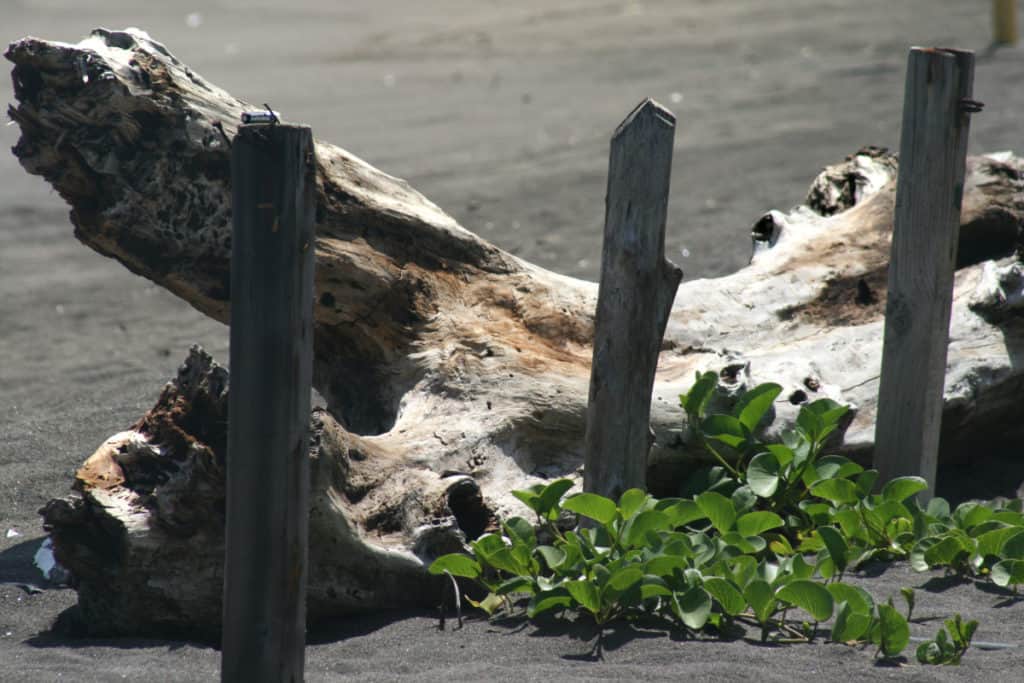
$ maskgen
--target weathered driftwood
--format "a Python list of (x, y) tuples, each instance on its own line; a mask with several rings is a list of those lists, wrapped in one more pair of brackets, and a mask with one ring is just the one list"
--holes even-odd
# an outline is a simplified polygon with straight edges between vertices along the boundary
[[(509, 255), (466, 230), (410, 187), (338, 148), (319, 143), (318, 158), (314, 383), (329, 405), (312, 416), (309, 605), (310, 618), (436, 601), (440, 585), (425, 573), (425, 563), (522, 507), (508, 492), (543, 478), (580, 475), (597, 285), (554, 274)], [(27, 38), (9, 46), (18, 105), (9, 111), (23, 133), (14, 151), (28, 172), (44, 176), (69, 203), (80, 241), (165, 287), (210, 316), (227, 322), (229, 301), (229, 138), (245, 104), (206, 82), (141, 31), (98, 31), (77, 46)], [(790, 424), (801, 402), (825, 395), (857, 407), (837, 446), (863, 459), (869, 458), (874, 427), (896, 160), (875, 150), (865, 150), (818, 176), (805, 207), (767, 214), (754, 225), (754, 252), (750, 266), (728, 277), (683, 283), (668, 324), (653, 392), (651, 420), (655, 435), (647, 479), (652, 491), (667, 494), (701, 456), (689, 442), (677, 400), (697, 371), (720, 370), (726, 402), (754, 382), (774, 381), (784, 385), (769, 432)], [(196, 349), (150, 413), (96, 450), (77, 475), (78, 499), (52, 501), (43, 512), (60, 560), (74, 572), (86, 623), (101, 632), (219, 632), (227, 374)], [(1024, 162), (1008, 155), (969, 159), (945, 391), (943, 459), (962, 457), (997, 424), (1021, 429), (1024, 328), (1019, 264), (1011, 262), (1024, 216)]]

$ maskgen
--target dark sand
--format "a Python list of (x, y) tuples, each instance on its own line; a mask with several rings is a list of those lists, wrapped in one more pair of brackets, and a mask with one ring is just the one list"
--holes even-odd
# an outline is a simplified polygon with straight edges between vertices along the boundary
[[(971, 151), (1022, 150), (1024, 48), (983, 54), (990, 40), (989, 3), (981, 0), (669, 0), (658, 2), (439, 0), (432, 2), (195, 2), (181, 9), (167, 3), (7, 0), (0, 9), (3, 43), (29, 34), (75, 42), (95, 26), (142, 26), (204, 76), (251, 102), (269, 101), (289, 119), (309, 123), (319, 137), (343, 145), (389, 173), (404, 177), (471, 229), (529, 260), (568, 274), (596, 278), (609, 133), (642, 97), (653, 96), (677, 112), (679, 125), (667, 244), (690, 278), (721, 275), (742, 266), (749, 254), (748, 228), (763, 211), (797, 204), (817, 170), (866, 144), (897, 147), (906, 51), (911, 44), (955, 46), (978, 50), (975, 95), (988, 106), (972, 123)], [(228, 329), (75, 242), (64, 204), (41, 179), (25, 175), (11, 154), (0, 154), (0, 681), (206, 680), (218, 677), (219, 651), (204, 645), (165, 641), (71, 639), (48, 631), (59, 614), (76, 602), (73, 591), (52, 589), (30, 594), (17, 583), (39, 583), (30, 560), (43, 536), (36, 511), (46, 500), (66, 494), (74, 468), (108, 436), (130, 424), (149, 407), (192, 343), (200, 343), (225, 362)], [(587, 661), (593, 634), (588, 627), (469, 623), (460, 631), (438, 632), (433, 615), (382, 615), (333, 625), (311, 634), (306, 666), (309, 680), (594, 680), (598, 679), (791, 680), (804, 678), (1016, 681), (1024, 679), (1024, 650), (970, 651), (960, 669), (876, 667), (870, 651), (825, 644), (767, 647), (745, 642), (685, 642), (664, 633), (613, 629), (602, 662)], [(917, 599), (921, 616), (961, 614), (982, 621), (977, 639), (1023, 645), (1024, 606), (1003, 596), (895, 567), (865, 583), (882, 600), (905, 585), (929, 587)], [(0, 127), (0, 145), (13, 146), (19, 131)], [(935, 635), (936, 622), (913, 627), (916, 635)], [(13, 101), (7, 78), (0, 82), (0, 100)]]

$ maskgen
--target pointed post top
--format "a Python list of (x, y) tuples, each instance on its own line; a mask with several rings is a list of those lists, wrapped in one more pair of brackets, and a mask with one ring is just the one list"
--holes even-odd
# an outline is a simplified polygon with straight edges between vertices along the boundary
[(635, 124), (649, 122), (662, 125), (670, 129), (674, 129), (676, 122), (676, 117), (670, 110), (653, 99), (648, 97), (639, 103), (625, 118), (614, 131), (612, 139), (618, 138)]

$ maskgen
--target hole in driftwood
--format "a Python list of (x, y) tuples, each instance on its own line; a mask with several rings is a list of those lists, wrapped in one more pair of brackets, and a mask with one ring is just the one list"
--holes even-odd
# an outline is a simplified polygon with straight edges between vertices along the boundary
[(23, 65), (16, 65), (12, 71), (12, 81), (14, 88), (15, 97), (20, 101), (29, 102), (33, 102), (36, 94), (43, 86), (43, 81), (41, 76), (37, 70)]
[(993, 205), (962, 226), (958, 248), (956, 268), (962, 268), (989, 260), (1002, 258), (1013, 254), (1018, 244), (1022, 226), (1010, 210), (996, 205)]
[(772, 242), (776, 237), (778, 227), (770, 211), (760, 218), (751, 229), (751, 236), (754, 241), (767, 242)]
[(491, 512), (486, 506), (479, 488), (474, 480), (467, 478), (463, 478), (448, 490), (448, 506), (459, 527), (469, 540), (474, 540), (483, 534), (492, 523), (494, 518)]

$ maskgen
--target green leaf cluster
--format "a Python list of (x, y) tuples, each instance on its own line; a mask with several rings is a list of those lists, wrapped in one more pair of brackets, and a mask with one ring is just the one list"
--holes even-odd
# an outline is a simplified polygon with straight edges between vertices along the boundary
[(916, 649), (916, 655), (919, 662), (926, 664), (959, 665), (963, 655), (970, 646), (974, 633), (979, 625), (975, 619), (965, 623), (959, 613), (952, 618), (945, 621), (945, 628), (940, 628), (934, 640), (924, 642)]
[[(915, 498), (927, 485), (920, 477), (901, 477), (888, 482), (876, 493), (877, 472), (826, 450), (829, 439), (840, 427), (848, 408), (826, 398), (804, 405), (781, 443), (765, 443), (759, 435), (782, 388), (770, 383), (750, 389), (725, 413), (708, 413), (719, 384), (717, 374), (704, 372), (681, 400), (692, 435), (718, 463), (693, 475), (675, 497), (657, 499), (638, 489), (626, 490), (617, 501), (591, 493), (571, 493), (572, 480), (562, 479), (512, 493), (535, 515), (533, 521), (516, 516), (505, 520), (499, 533), (487, 533), (469, 543), (469, 554), (448, 554), (435, 560), (429, 571), (471, 579), (487, 590), (487, 598), (470, 603), (490, 614), (522, 605), (530, 618), (546, 613), (585, 613), (601, 626), (613, 619), (657, 616), (683, 630), (726, 632), (735, 620), (760, 626), (762, 639), (812, 639), (818, 622), (834, 618), (830, 636), (833, 642), (874, 644), (880, 657), (895, 657), (907, 647), (915, 594), (905, 588), (906, 616), (888, 602), (876, 605), (869, 593), (842, 580), (846, 572), (872, 559), (908, 558), (919, 571), (939, 567), (1014, 587), (1024, 582), (1024, 518), (1020, 504), (964, 503), (953, 510), (939, 497), (922, 507)], [(957, 617), (933, 640), (918, 648), (918, 659), (926, 664), (959, 661), (975, 629)], [(791, 610), (815, 622), (798, 630), (792, 626)], [(565, 524), (573, 517), (587, 524)]]

